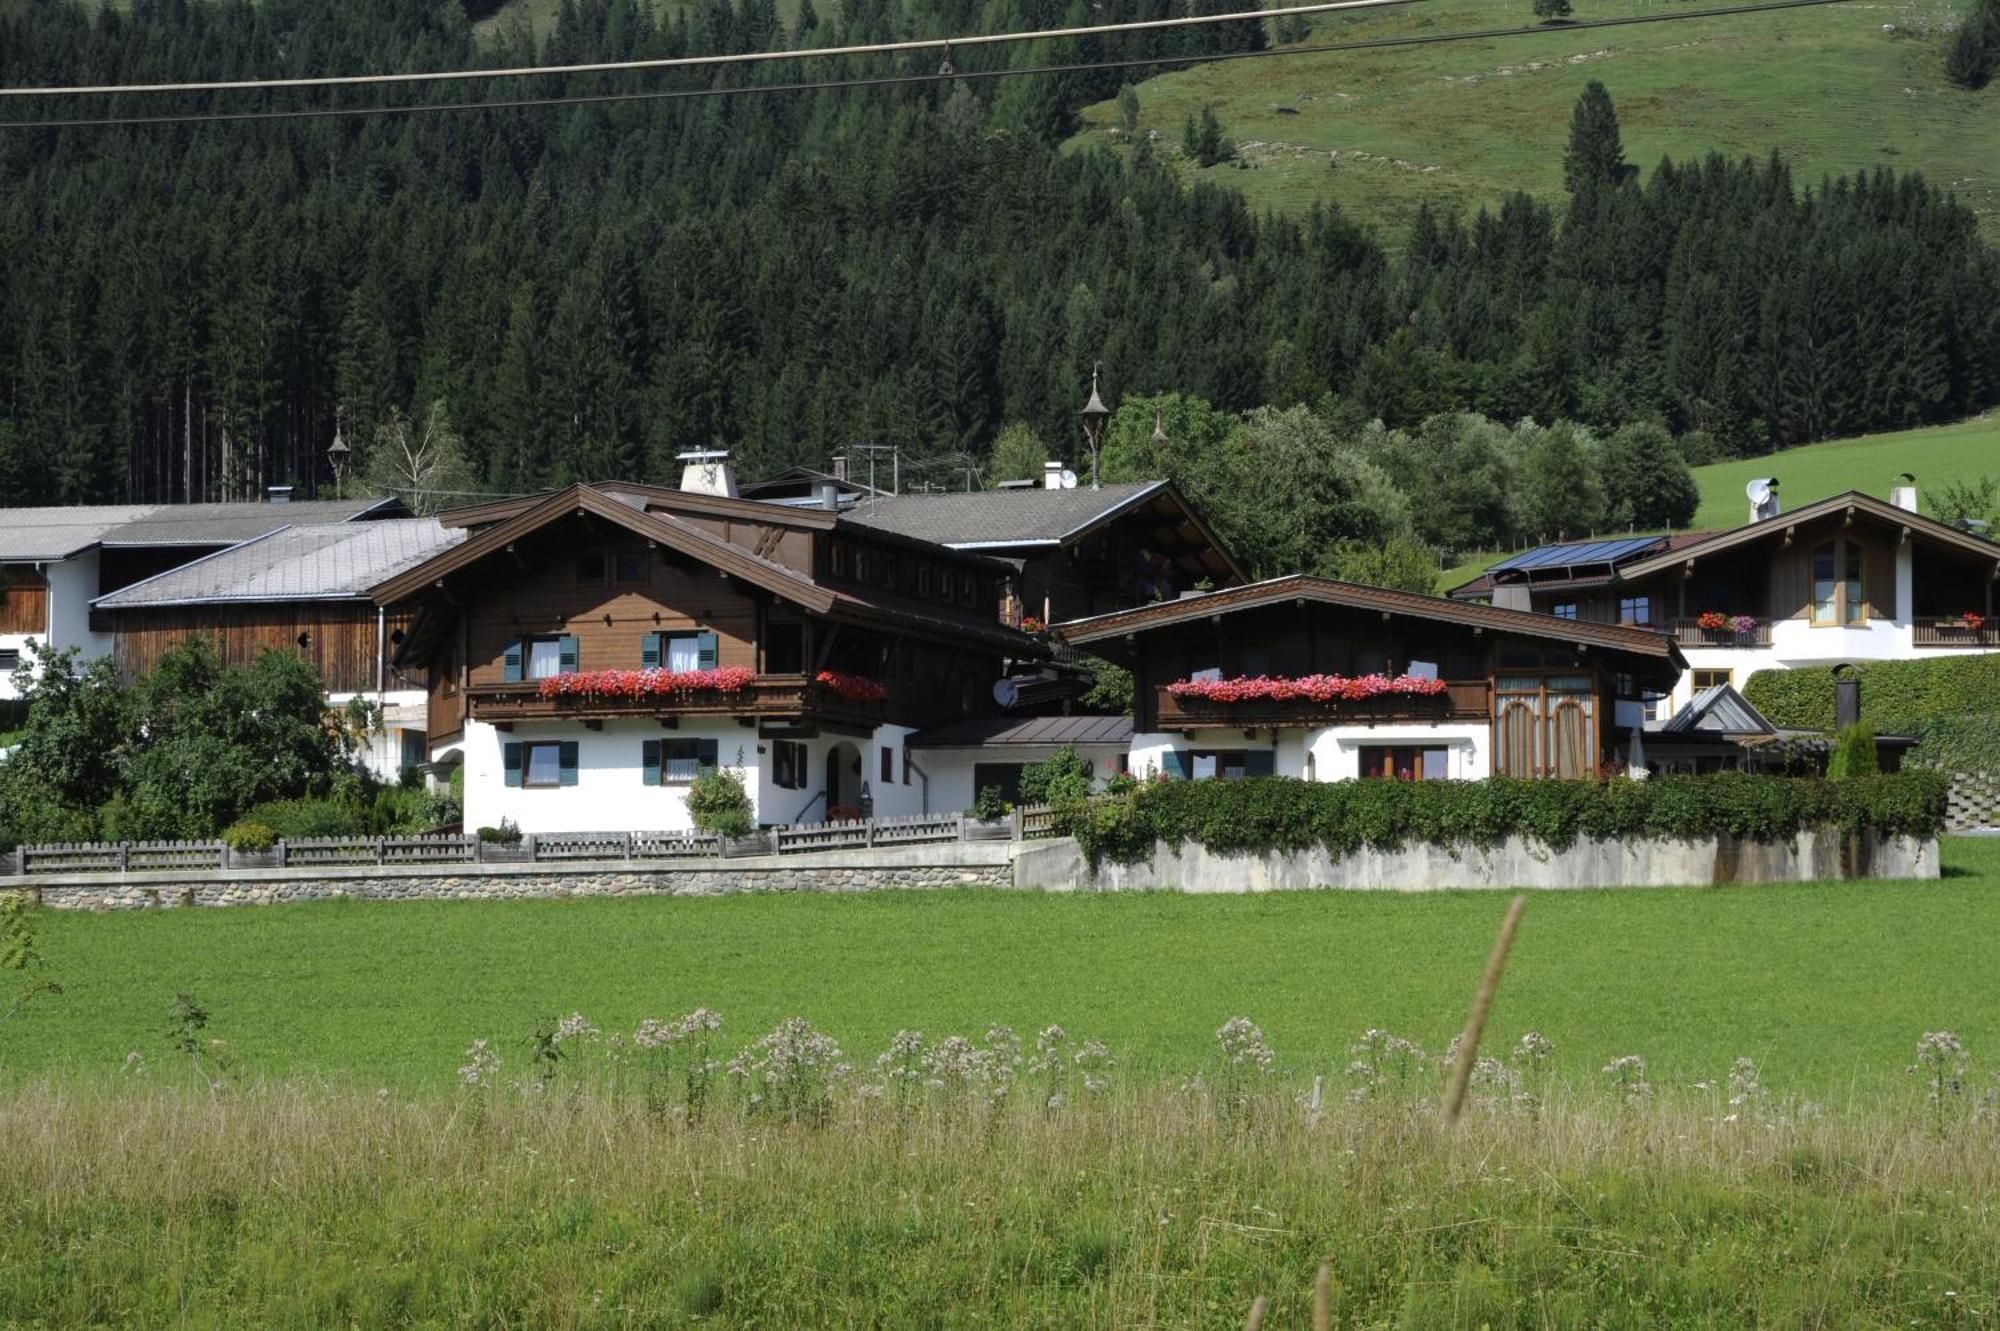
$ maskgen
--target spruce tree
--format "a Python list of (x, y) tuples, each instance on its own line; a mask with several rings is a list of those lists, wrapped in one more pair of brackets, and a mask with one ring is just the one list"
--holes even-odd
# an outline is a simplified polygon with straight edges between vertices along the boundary
[(1572, 117), (1568, 149), (1564, 158), (1564, 187), (1573, 195), (1599, 186), (1616, 185), (1623, 179), (1626, 170), (1616, 112), (1610, 97), (1601, 82), (1592, 79), (1578, 99)]

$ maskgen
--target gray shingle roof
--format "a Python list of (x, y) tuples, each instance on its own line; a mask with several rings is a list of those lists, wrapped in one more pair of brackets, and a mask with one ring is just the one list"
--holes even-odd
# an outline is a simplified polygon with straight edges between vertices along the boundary
[(0, 508), (0, 562), (62, 560), (95, 546), (226, 546), (263, 536), (283, 526), (347, 522), (396, 501), (368, 498), (274, 504), (266, 502)]
[(60, 560), (101, 543), (106, 533), (154, 511), (154, 505), (0, 508), (0, 561), (23, 562)]
[(883, 497), (842, 512), (840, 521), (961, 549), (1059, 541), (1140, 501), (1167, 484), (1158, 480), (1109, 484), (1100, 489), (1051, 490), (1042, 488)]
[(262, 536), (279, 528), (347, 522), (377, 508), (397, 503), (379, 498), (300, 501), (279, 504), (256, 502), (160, 506), (108, 533), (103, 543), (110, 546), (205, 545), (233, 544)]
[(910, 736), (907, 743), (912, 748), (945, 748), (1002, 746), (1127, 745), (1133, 734), (1133, 719), (1128, 715), (1087, 715), (1019, 718), (976, 718), (955, 722)]
[(206, 603), (358, 598), (366, 595), (378, 583), (465, 539), (465, 531), (445, 528), (434, 519), (407, 519), (288, 527), (103, 596), (92, 604), (105, 610)]
[(1773, 734), (1777, 731), (1762, 714), (1729, 684), (1716, 684), (1699, 691), (1661, 727), (1661, 732), (1671, 734), (1705, 732), (1725, 734)]

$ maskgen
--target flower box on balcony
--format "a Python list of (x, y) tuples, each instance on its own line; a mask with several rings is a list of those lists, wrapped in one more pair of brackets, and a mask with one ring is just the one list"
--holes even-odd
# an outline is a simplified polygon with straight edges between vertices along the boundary
[(677, 671), (658, 668), (631, 670), (602, 670), (549, 676), (538, 681), (537, 696), (549, 700), (571, 698), (597, 700), (616, 699), (673, 698), (702, 693), (740, 693), (755, 681), (755, 672), (745, 667), (727, 667), (701, 670)]
[(1310, 703), (1368, 702), (1381, 699), (1441, 698), (1449, 692), (1445, 680), (1404, 675), (1392, 677), (1380, 674), (1353, 676), (1318, 674), (1300, 677), (1257, 676), (1228, 679), (1181, 680), (1166, 686), (1167, 693), (1181, 702), (1220, 704), (1305, 702)]
[(885, 701), (888, 695), (888, 688), (879, 682), (864, 676), (837, 671), (822, 670), (815, 677), (815, 682), (847, 702), (856, 703), (879, 703)]

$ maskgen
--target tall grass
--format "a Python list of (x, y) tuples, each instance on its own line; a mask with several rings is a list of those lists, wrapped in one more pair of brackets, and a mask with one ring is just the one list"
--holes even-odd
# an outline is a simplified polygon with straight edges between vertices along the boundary
[(883, 1099), (841, 1096), (818, 1126), (753, 1114), (731, 1099), (693, 1123), (601, 1089), (472, 1091), (414, 1101), (292, 1084), (211, 1095), (142, 1084), (115, 1090), (30, 1086), (0, 1103), (0, 1325), (398, 1326), (1240, 1326), (1254, 1296), (1271, 1296), (1266, 1328), (1307, 1326), (1314, 1268), (1332, 1263), (1338, 1326), (1980, 1326), (2000, 1315), (2000, 1134), (1968, 1107), (1937, 1127), (1916, 1091), (1904, 1105), (1738, 1113), (1721, 1092), (1668, 1091), (1639, 1106), (1598, 1091), (1557, 1095), (1535, 1109), (1490, 1093), (1447, 1129), (1423, 1092), (1359, 1100), (1268, 1082), (1220, 1095), (1219, 1082), (1080, 1096), (1053, 1112), (1023, 1096), (999, 1104), (921, 1099), (904, 1112)]

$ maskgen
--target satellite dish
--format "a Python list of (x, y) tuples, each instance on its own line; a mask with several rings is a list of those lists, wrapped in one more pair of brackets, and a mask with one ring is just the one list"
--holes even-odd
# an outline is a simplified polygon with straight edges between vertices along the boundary
[(1077, 474), (1072, 470), (1064, 468), (1059, 477), (1061, 488), (1066, 489), (1076, 489), (1079, 483)]
[(992, 695), (996, 704), (1004, 708), (1012, 708), (1018, 700), (1018, 687), (1012, 678), (1003, 678), (996, 681), (992, 687)]
[(1750, 481), (1746, 486), (1746, 496), (1753, 505), (1761, 506), (1770, 496), (1771, 481), (1767, 478), (1758, 478)]

